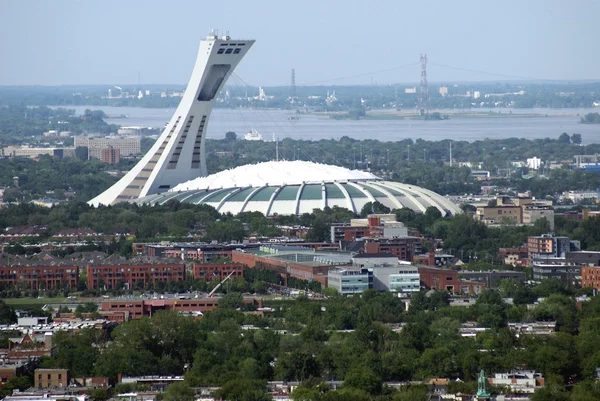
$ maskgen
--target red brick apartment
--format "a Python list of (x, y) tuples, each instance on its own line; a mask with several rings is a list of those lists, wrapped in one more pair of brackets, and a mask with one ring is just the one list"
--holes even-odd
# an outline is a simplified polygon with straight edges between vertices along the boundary
[(477, 294), (482, 292), (485, 288), (485, 283), (459, 280), (457, 271), (449, 269), (439, 268), (428, 266), (418, 266), (418, 270), (420, 277), (421, 284), (428, 289), (434, 289), (442, 291), (447, 291), (453, 293)]
[(585, 287), (589, 287), (597, 289), (600, 289), (600, 267), (583, 266), (585, 267), (581, 267), (581, 286), (585, 288)]
[(79, 279), (79, 268), (76, 266), (17, 266), (13, 267), (0, 267), (0, 283), (8, 287), (19, 287), (34, 290), (44, 289), (49, 290), (64, 286), (72, 289), (77, 287)]
[(111, 265), (87, 266), (87, 284), (89, 289), (97, 288), (102, 281), (107, 288), (116, 288), (118, 282), (122, 282), (129, 288), (134, 288), (139, 282), (144, 286), (149, 282), (154, 283), (158, 281), (166, 282), (169, 281), (183, 281), (186, 277), (185, 264), (148, 264), (144, 265)]
[(200, 264), (194, 264), (192, 268), (193, 279), (202, 279), (208, 281), (215, 279), (223, 280), (230, 274), (233, 272), (231, 279), (242, 277), (244, 277), (244, 265), (239, 263), (204, 263)]

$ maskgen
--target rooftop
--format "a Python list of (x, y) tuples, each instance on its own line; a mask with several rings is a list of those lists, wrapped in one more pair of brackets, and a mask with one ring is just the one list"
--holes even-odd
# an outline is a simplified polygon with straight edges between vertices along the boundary
[(191, 190), (245, 187), (279, 186), (284, 185), (300, 185), (304, 183), (318, 183), (340, 181), (350, 181), (379, 180), (380, 178), (370, 173), (357, 170), (350, 170), (342, 167), (303, 161), (271, 161), (250, 165), (246, 165), (182, 183), (173, 188), (171, 192)]

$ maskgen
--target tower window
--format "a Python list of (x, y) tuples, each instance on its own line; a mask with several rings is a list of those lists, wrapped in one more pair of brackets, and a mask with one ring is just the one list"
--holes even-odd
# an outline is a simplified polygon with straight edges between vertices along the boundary
[(209, 101), (213, 99), (217, 94), (217, 92), (225, 79), (232, 65), (226, 64), (213, 64), (210, 68), (206, 77), (203, 84), (198, 97), (198, 101)]
[(225, 52), (225, 54), (231, 54), (233, 50), (234, 49), (228, 48)]
[(235, 48), (233, 53), (235, 54), (239, 54), (241, 50), (241, 48)]

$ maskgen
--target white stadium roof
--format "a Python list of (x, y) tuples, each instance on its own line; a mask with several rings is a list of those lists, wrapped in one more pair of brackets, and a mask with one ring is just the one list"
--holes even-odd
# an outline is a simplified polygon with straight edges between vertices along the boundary
[(366, 203), (377, 201), (392, 209), (407, 207), (418, 213), (423, 213), (429, 207), (435, 207), (444, 215), (454, 215), (462, 212), (458, 206), (446, 198), (432, 191), (416, 186), (390, 181), (385, 181), (371, 173), (334, 166), (302, 161), (273, 161), (258, 164), (242, 166), (180, 184), (167, 192), (147, 196), (133, 201), (139, 204), (163, 204), (171, 200), (189, 203), (211, 205), (222, 213), (229, 212), (233, 214), (249, 211), (258, 211), (266, 215), (311, 213), (315, 209), (337, 206), (347, 208), (358, 213)]
[(176, 186), (170, 191), (179, 191), (203, 189), (217, 189), (233, 187), (256, 187), (268, 185), (299, 185), (305, 183), (317, 183), (339, 181), (350, 181), (375, 179), (381, 179), (370, 173), (357, 170), (350, 170), (342, 167), (303, 161), (271, 161), (250, 165), (246, 165), (189, 181)]

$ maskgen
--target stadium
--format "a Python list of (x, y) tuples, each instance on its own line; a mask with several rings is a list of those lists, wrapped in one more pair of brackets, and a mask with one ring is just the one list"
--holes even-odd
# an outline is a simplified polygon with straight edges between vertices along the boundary
[(338, 206), (359, 213), (365, 204), (378, 201), (391, 209), (409, 208), (418, 213), (423, 213), (429, 207), (436, 207), (444, 216), (462, 213), (459, 207), (439, 194), (417, 186), (384, 180), (370, 173), (341, 167), (304, 161), (272, 161), (250, 165), (246, 165), (182, 183), (167, 192), (154, 194), (134, 200), (139, 204), (163, 204), (171, 200), (196, 204), (205, 204), (215, 207), (219, 212), (237, 214), (241, 212), (258, 211), (267, 216), (311, 213), (315, 209)]

